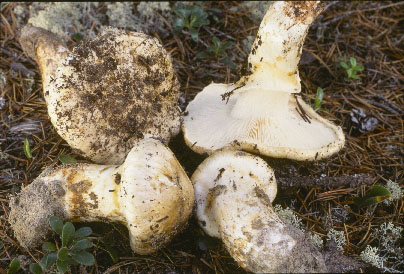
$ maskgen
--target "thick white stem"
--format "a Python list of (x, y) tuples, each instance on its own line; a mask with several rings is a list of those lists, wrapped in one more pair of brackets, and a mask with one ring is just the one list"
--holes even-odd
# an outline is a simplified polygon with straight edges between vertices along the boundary
[(257, 35), (250, 52), (248, 68), (251, 74), (243, 78), (237, 83), (239, 87), (245, 86), (236, 92), (241, 92), (253, 88), (258, 87), (263, 90), (273, 91), (272, 90), (290, 93), (299, 93), (301, 89), (298, 69), (298, 65), (302, 51), (302, 47), (310, 25), (322, 9), (319, 1), (277, 1), (270, 6), (261, 23)]

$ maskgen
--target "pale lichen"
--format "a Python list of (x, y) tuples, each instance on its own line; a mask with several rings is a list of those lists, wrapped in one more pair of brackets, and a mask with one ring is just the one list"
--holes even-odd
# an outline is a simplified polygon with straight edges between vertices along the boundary
[(335, 241), (336, 245), (339, 250), (343, 250), (344, 245), (345, 247), (346, 241), (345, 236), (343, 231), (338, 231), (332, 228), (332, 229), (329, 230), (327, 234), (327, 240), (331, 240)]
[(386, 186), (384, 187), (390, 191), (391, 195), (392, 196), (388, 198), (383, 201), (386, 205), (390, 205), (392, 202), (400, 199), (403, 197), (403, 193), (404, 193), (403, 189), (398, 183), (391, 181), (393, 180), (388, 180)]

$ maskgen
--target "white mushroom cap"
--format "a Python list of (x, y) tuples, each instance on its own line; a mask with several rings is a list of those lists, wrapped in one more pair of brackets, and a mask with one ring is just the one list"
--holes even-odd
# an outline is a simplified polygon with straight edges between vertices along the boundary
[(300, 80), (297, 67), (299, 61), (303, 43), (309, 26), (321, 9), (317, 2), (286, 2), (275, 2), (268, 10), (262, 22), (249, 57), (249, 66), (251, 74), (240, 79), (237, 83), (229, 85), (212, 83), (201, 91), (188, 106), (182, 127), (186, 143), (197, 153), (211, 153), (227, 145), (273, 157), (286, 158), (298, 160), (318, 160), (329, 156), (339, 151), (344, 146), (345, 138), (341, 128), (328, 121), (320, 116), (296, 94), (301, 92)]
[(35, 247), (42, 242), (49, 230), (48, 220), (50, 216), (54, 216), (75, 221), (98, 221), (121, 222), (128, 227), (131, 247), (136, 253), (145, 254), (154, 252), (169, 242), (184, 226), (191, 213), (194, 202), (194, 192), (191, 182), (171, 151), (158, 141), (151, 139), (137, 141), (122, 166), (86, 164), (65, 165), (54, 169), (47, 169), (32, 183), (26, 187), (16, 196), (11, 199), (9, 221), (16, 237), (22, 246), (29, 248)]
[(190, 179), (194, 185), (196, 203), (197, 207), (196, 212), (199, 223), (206, 233), (212, 236), (221, 238), (232, 257), (246, 270), (259, 273), (322, 272), (326, 270), (323, 258), (318, 249), (312, 244), (310, 239), (300, 231), (283, 223), (275, 213), (271, 204), (276, 195), (276, 181), (272, 170), (261, 158), (239, 151), (223, 150), (214, 153), (202, 162)]
[[(56, 56), (45, 55), (43, 51), (49, 52), (46, 41), (50, 39), (41, 39), (41, 44), (36, 46), (36, 58), (40, 66), (43, 76), (44, 97), (47, 103), (50, 118), (59, 135), (73, 148), (78, 150), (85, 156), (98, 163), (109, 164), (121, 164), (132, 147), (135, 140), (146, 137), (155, 137), (167, 144), (171, 137), (179, 133), (180, 123), (180, 113), (178, 105), (179, 83), (175, 74), (169, 55), (162, 46), (157, 39), (142, 33), (127, 32), (112, 28), (107, 28), (94, 39), (83, 42), (70, 53), (63, 50), (53, 51)], [(32, 27), (27, 27), (22, 30), (22, 41), (32, 41), (27, 36), (32, 34)], [(49, 59), (58, 59), (57, 68), (48, 68), (47, 64)]]

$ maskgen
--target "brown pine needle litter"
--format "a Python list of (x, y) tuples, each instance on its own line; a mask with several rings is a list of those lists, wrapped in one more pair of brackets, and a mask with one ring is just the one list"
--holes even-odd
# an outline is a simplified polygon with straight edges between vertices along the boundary
[[(324, 89), (324, 97), (319, 114), (343, 127), (347, 145), (337, 154), (320, 162), (300, 162), (288, 160), (265, 158), (279, 179), (278, 195), (274, 203), (291, 209), (301, 218), (306, 229), (321, 237), (326, 242), (330, 230), (342, 232), (346, 240), (342, 247), (344, 254), (359, 260), (367, 245), (378, 246), (375, 232), (382, 224), (391, 222), (395, 227), (404, 227), (404, 201), (402, 196), (387, 203), (383, 202), (359, 209), (353, 203), (353, 197), (362, 197), (374, 183), (385, 186), (389, 181), (404, 187), (404, 2), (341, 1), (329, 2), (325, 10), (313, 24), (305, 41), (299, 68), (302, 81), (302, 93), (307, 103), (314, 104), (317, 87)], [(57, 157), (71, 154), (79, 162), (89, 162), (77, 154), (58, 136), (49, 119), (42, 91), (40, 71), (35, 62), (24, 55), (17, 40), (19, 27), (27, 23), (28, 17), (20, 14), (33, 12), (29, 3), (1, 3), (0, 20), (0, 207), (0, 238), (3, 246), (0, 250), (0, 273), (5, 273), (12, 259), (18, 256), (26, 273), (30, 263), (39, 262), (43, 255), (41, 248), (29, 252), (21, 248), (15, 239), (7, 221), (9, 210), (8, 203), (10, 194), (18, 193), (22, 187), (31, 183), (44, 168), (61, 164)], [(251, 35), (254, 39), (259, 23), (251, 15), (246, 5), (240, 2), (206, 2), (201, 5), (209, 14), (209, 23), (198, 30), (200, 42), (195, 42), (186, 30), (174, 33), (171, 17), (159, 15), (159, 27), (149, 30), (150, 34), (159, 39), (170, 54), (180, 81), (182, 94), (180, 104), (183, 110), (196, 94), (213, 81), (217, 83), (235, 82), (243, 74), (248, 54), (246, 43)], [(187, 228), (167, 246), (154, 254), (146, 256), (134, 254), (130, 249), (126, 227), (99, 223), (76, 224), (76, 227), (89, 226), (94, 230), (93, 241), (96, 246), (92, 251), (97, 263), (92, 267), (73, 266), (71, 273), (243, 273), (219, 241), (205, 236), (192, 216)], [(181, 134), (169, 143), (189, 177), (205, 157), (194, 153), (185, 144)], [(230, 65), (217, 56), (195, 60), (195, 56), (212, 45), (212, 36), (235, 43), (225, 52), (234, 65)], [(98, 24), (108, 25), (108, 3), (100, 3), (96, 12), (103, 15), (99, 21), (81, 22), (93, 31), (99, 30)], [(348, 63), (351, 56), (364, 70), (356, 72), (360, 79), (349, 79), (345, 69), (340, 64), (341, 60)], [(386, 266), (404, 272), (404, 265), (390, 260)], [(27, 158), (24, 149), (24, 139), (28, 140), (32, 158)], [(120, 259), (114, 264), (107, 250), (113, 250)], [(79, 41), (71, 36), (67, 43), (72, 47)], [(374, 127), (369, 126), (369, 119), (378, 120)], [(180, 3), (170, 2), (171, 7)], [(291, 187), (291, 182), (300, 187)], [(133, 6), (136, 14), (136, 2)]]

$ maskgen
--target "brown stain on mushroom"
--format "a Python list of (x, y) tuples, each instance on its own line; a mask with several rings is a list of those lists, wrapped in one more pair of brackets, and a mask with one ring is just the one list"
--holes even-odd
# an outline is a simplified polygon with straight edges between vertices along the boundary
[(211, 206), (215, 199), (225, 191), (226, 191), (227, 187), (224, 185), (218, 185), (214, 187), (209, 189), (209, 191), (206, 197), (206, 203), (205, 212), (210, 210)]
[[(73, 219), (78, 217), (87, 216), (89, 210), (98, 208), (97, 196), (93, 192), (89, 194), (88, 192), (92, 185), (91, 181), (87, 180), (82, 180), (76, 183), (74, 179), (80, 172), (73, 170), (67, 178), (67, 187), (70, 192), (72, 196), (70, 202), (70, 213)], [(88, 203), (88, 198), (84, 196), (89, 195), (90, 199), (95, 203)]]

